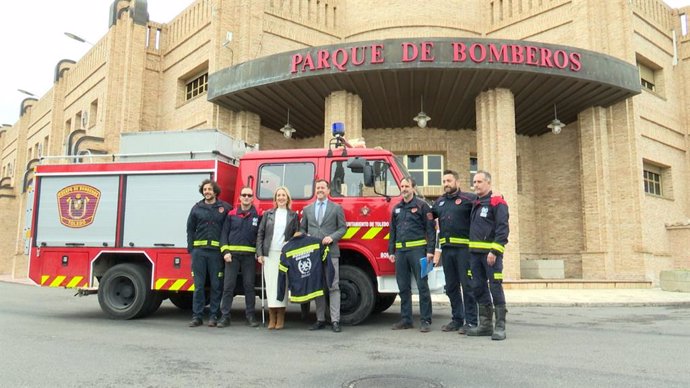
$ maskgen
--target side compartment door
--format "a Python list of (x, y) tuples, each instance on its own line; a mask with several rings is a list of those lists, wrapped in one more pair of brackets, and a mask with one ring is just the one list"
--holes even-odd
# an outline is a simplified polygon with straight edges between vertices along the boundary
[(93, 247), (114, 246), (117, 220), (119, 182), (119, 176), (70, 176), (66, 177), (45, 177), (41, 178), (41, 184), (37, 222), (36, 243), (37, 247), (48, 246), (80, 246)]
[(201, 181), (210, 177), (210, 173), (191, 173), (187, 174), (159, 174), (131, 175), (126, 178), (125, 209), (123, 223), (123, 247), (169, 247), (186, 248), (186, 222), (192, 206), (202, 198), (198, 190)]

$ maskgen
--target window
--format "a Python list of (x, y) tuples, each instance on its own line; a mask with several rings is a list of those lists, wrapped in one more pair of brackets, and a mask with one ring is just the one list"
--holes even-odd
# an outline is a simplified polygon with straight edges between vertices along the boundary
[(281, 186), (286, 186), (290, 192), (292, 199), (307, 199), (312, 197), (313, 193), (313, 182), (315, 174), (315, 168), (313, 163), (303, 163), (277, 164), (269, 164), (261, 166), (259, 173), (259, 186), (257, 191), (259, 199), (272, 199), (276, 189)]
[(473, 185), (473, 179), (478, 170), (478, 158), (475, 156), (471, 156), (469, 160), (469, 172), (470, 178), (469, 185), (470, 189)]
[(403, 159), (405, 165), (410, 174), (418, 186), (441, 186), (442, 182), (443, 162), (443, 155), (406, 155)]
[(200, 76), (194, 79), (186, 84), (186, 100), (189, 100), (207, 91), (208, 83), (208, 73), (205, 73)]
[(96, 124), (97, 120), (98, 104), (98, 100), (96, 98), (90, 105), (88, 117), (88, 126), (89, 128), (93, 128)]
[(661, 191), (661, 174), (648, 170), (644, 170), (644, 185), (646, 193), (661, 196), (662, 192)]
[(643, 180), (645, 193), (650, 195), (657, 196), (669, 199), (673, 198), (672, 178), (671, 169), (669, 166), (665, 166), (645, 160), (643, 163)]
[(660, 66), (638, 54), (637, 57), (637, 65), (640, 77), (641, 86), (645, 89), (659, 94), (663, 93), (663, 70)]
[(375, 187), (365, 187), (364, 182), (364, 176), (363, 172), (354, 172), (347, 167), (347, 160), (340, 160), (332, 162), (331, 169), (331, 196), (337, 197), (340, 196), (359, 197), (384, 195), (391, 196), (398, 196), (400, 192), (399, 188), (391, 172), (383, 168), (389, 165), (370, 160), (368, 164), (373, 165), (375, 182), (374, 183)]

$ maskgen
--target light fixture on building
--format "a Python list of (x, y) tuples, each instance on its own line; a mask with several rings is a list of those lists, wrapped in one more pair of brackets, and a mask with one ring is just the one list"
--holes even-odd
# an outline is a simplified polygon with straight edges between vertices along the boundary
[(557, 135), (561, 133), (562, 129), (567, 125), (558, 120), (557, 115), (556, 104), (554, 104), (554, 118), (551, 122), (547, 127), (551, 129), (553, 133)]
[(421, 108), (419, 113), (412, 119), (416, 122), (417, 122), (418, 127), (423, 128), (427, 126), (428, 121), (432, 120), (431, 119), (424, 111), (423, 106), (423, 94), (421, 97), (420, 104)]
[(68, 32), (64, 32), (65, 35), (71, 39), (84, 43), (86, 43), (92, 46), (94, 45), (94, 44), (75, 34)]
[(18, 89), (16, 90), (20, 92), (21, 93), (26, 94), (26, 95), (34, 97), (35, 95), (32, 93), (28, 91), (22, 89)]
[(290, 114), (290, 110), (288, 107), (287, 114), (287, 122), (280, 130), (283, 134), (285, 138), (289, 139), (292, 138), (292, 134), (297, 131), (290, 125), (289, 118)]

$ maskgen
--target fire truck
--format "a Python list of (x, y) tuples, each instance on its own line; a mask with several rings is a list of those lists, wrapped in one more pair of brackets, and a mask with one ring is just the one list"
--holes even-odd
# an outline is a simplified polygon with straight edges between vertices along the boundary
[(186, 219), (193, 204), (201, 199), (197, 188), (203, 179), (215, 179), (223, 189), (219, 198), (237, 205), (237, 194), (244, 185), (254, 188), (256, 206), (260, 211), (272, 208), (273, 191), (279, 186), (287, 186), (293, 196), (293, 209), (298, 211), (315, 200), (314, 181), (322, 177), (331, 183), (330, 200), (343, 206), (347, 222), (347, 232), (340, 242), (341, 321), (346, 324), (358, 324), (373, 313), (382, 312), (393, 304), (397, 291), (393, 264), (388, 260), (389, 224), (392, 208), (400, 199), (399, 181), (407, 174), (404, 166), (391, 152), (381, 149), (351, 147), (338, 132), (327, 149), (257, 150), (216, 130), (127, 133), (121, 136), (120, 155), (78, 155), (57, 163), (48, 156), (35, 168), (33, 209), (31, 214), (29, 276), (39, 286), (75, 288), (78, 295), (97, 294), (101, 309), (112, 318), (125, 319), (144, 317), (156, 311), (166, 298), (179, 308), (190, 308), (194, 287), (191, 271), (191, 257), (186, 248)]

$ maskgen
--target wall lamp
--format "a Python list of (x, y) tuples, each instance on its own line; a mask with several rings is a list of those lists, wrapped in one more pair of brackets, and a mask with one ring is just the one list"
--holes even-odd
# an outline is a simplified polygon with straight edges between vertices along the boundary
[(412, 119), (416, 122), (417, 122), (418, 127), (423, 128), (427, 127), (427, 123), (432, 119), (424, 112), (423, 105), (423, 94), (421, 97), (420, 104), (421, 108), (419, 113)]
[(290, 114), (290, 110), (288, 107), (287, 114), (287, 122), (280, 130), (283, 134), (286, 139), (288, 139), (292, 138), (293, 133), (297, 131), (291, 126), (289, 120)]
[(554, 118), (551, 122), (547, 127), (551, 129), (553, 133), (553, 134), (557, 135), (561, 133), (562, 129), (567, 125), (563, 123), (557, 118), (557, 115), (556, 104), (554, 104)]

